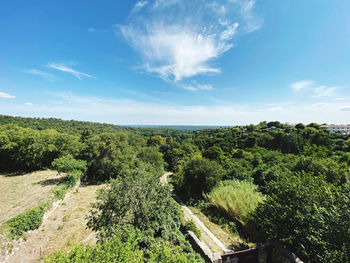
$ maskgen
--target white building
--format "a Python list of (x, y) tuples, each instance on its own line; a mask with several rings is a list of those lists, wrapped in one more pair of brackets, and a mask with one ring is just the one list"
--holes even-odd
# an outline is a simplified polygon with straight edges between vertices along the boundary
[(322, 125), (321, 127), (329, 131), (331, 132), (329, 133), (339, 133), (345, 135), (350, 135), (350, 125)]

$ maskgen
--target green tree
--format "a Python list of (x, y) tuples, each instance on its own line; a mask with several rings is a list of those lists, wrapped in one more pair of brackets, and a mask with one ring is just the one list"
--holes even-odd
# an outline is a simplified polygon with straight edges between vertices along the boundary
[(89, 139), (86, 144), (85, 152), (83, 157), (87, 160), (88, 166), (88, 179), (94, 181), (101, 181), (119, 177), (120, 176), (125, 176), (131, 172), (135, 167), (135, 161), (136, 153), (133, 148), (128, 144), (128, 135), (124, 133), (102, 133)]
[(308, 262), (324, 262), (324, 258), (328, 258), (328, 262), (348, 262), (350, 253), (348, 253), (350, 245), (350, 234), (349, 230), (350, 220), (346, 215), (349, 211), (349, 186), (340, 191), (320, 178), (309, 174), (302, 173), (297, 175), (283, 177), (276, 181), (271, 181), (267, 186), (267, 193), (269, 194), (265, 202), (259, 205), (254, 216), (254, 220), (257, 228), (266, 239), (273, 240), (281, 242), (298, 255), (302, 259)]
[(201, 197), (203, 192), (206, 193), (210, 191), (216, 184), (218, 182), (222, 180), (224, 173), (223, 168), (217, 162), (213, 161), (200, 157), (195, 157), (185, 164), (182, 171), (177, 176), (181, 178), (178, 182), (179, 189), (185, 196), (190, 197), (190, 196), (197, 197)]

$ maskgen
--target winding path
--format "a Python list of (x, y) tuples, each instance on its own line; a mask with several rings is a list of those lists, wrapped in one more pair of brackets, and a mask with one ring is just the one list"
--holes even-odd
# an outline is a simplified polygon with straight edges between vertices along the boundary
[[(205, 232), (216, 245), (225, 253), (232, 251), (229, 249), (214, 235), (200, 220), (185, 204), (174, 192), (172, 192), (174, 199), (180, 204), (186, 218), (193, 221), (201, 231), (201, 232)], [(168, 184), (167, 177), (173, 174), (172, 172), (167, 172), (162, 176), (160, 180), (162, 185), (166, 185)]]

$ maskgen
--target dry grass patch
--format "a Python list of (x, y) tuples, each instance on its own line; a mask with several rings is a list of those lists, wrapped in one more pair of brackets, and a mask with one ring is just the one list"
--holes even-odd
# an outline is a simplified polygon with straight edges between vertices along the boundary
[(88, 185), (90, 186), (81, 186), (77, 192), (71, 192), (64, 201), (64, 204), (57, 207), (41, 226), (38, 230), (32, 232), (27, 235), (27, 239), (20, 251), (13, 256), (9, 262), (19, 262), (23, 258), (27, 258), (26, 262), (40, 262), (44, 257), (52, 255), (54, 251), (62, 250), (69, 251), (74, 245), (79, 243), (94, 244), (96, 240), (94, 233), (90, 230), (86, 228), (86, 216), (88, 215), (90, 208), (90, 204), (96, 200), (96, 190), (104, 186)]
[(47, 201), (52, 195), (52, 191), (55, 186), (60, 183), (62, 176), (58, 176), (56, 171), (46, 170), (48, 171), (40, 171), (26, 174), (16, 175), (0, 175), (0, 225), (29, 208), (36, 207), (39, 203)]

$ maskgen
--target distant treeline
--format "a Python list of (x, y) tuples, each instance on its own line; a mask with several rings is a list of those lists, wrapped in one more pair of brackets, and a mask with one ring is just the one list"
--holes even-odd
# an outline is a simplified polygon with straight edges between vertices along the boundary
[(160, 127), (154, 128), (141, 128), (121, 126), (111, 124), (92, 122), (81, 121), (71, 120), (65, 120), (54, 118), (29, 118), (8, 116), (4, 115), (0, 115), (0, 125), (9, 124), (15, 124), (21, 127), (27, 128), (38, 129), (36, 130), (54, 129), (59, 132), (64, 133), (73, 134), (77, 135), (86, 133), (93, 134), (98, 134), (104, 132), (123, 132), (147, 136), (159, 135), (167, 137), (170, 136), (174, 138), (183, 138), (192, 136), (193, 132), (192, 130), (184, 129), (164, 128)]

